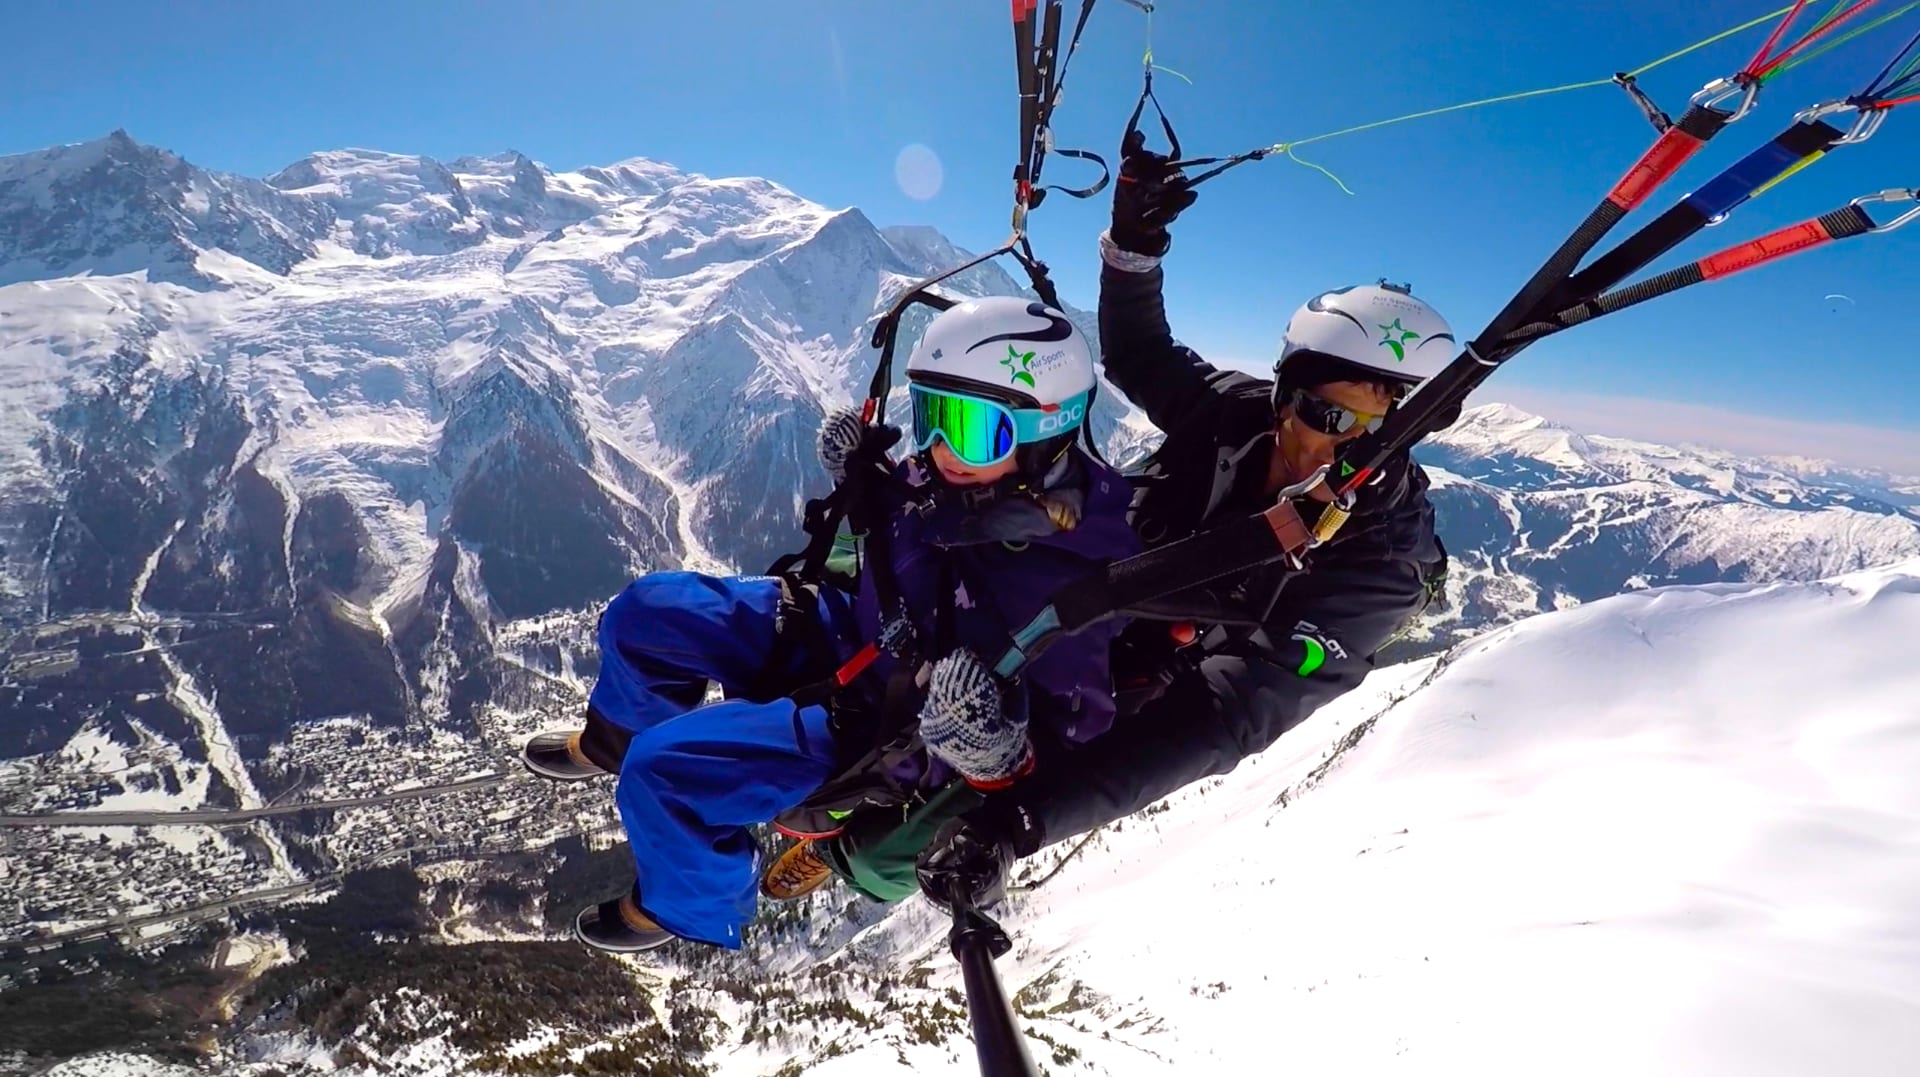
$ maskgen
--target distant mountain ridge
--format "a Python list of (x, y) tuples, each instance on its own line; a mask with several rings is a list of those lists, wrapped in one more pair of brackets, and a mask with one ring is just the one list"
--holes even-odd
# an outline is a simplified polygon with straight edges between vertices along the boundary
[(1681, 448), (1581, 433), (1506, 404), (1469, 408), (1455, 425), (1415, 449), (1433, 477), (1440, 532), (1455, 560), (1454, 608), (1436, 620), (1442, 640), (1558, 607), (1661, 584), (1809, 580), (1898, 562), (1920, 554), (1920, 498), (1912, 495), (1920, 480), (1808, 461), (1785, 463), (1699, 448)]

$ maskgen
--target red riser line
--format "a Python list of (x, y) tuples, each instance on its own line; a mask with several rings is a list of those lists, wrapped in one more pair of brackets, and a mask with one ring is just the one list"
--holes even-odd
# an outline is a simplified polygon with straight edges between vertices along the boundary
[(1818, 220), (1792, 225), (1747, 243), (1701, 259), (1698, 264), (1706, 280), (1717, 279), (1830, 242), (1833, 237)]
[(1668, 129), (1616, 185), (1606, 198), (1624, 211), (1630, 211), (1638, 207), (1705, 145), (1703, 141), (1674, 127)]

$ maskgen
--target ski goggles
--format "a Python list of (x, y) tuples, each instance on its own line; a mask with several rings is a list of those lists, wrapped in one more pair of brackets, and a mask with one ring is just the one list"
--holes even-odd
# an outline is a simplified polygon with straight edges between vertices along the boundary
[(913, 421), (915, 451), (926, 451), (936, 439), (944, 441), (957, 458), (972, 467), (989, 467), (1009, 459), (1020, 445), (1037, 443), (1078, 429), (1085, 417), (1089, 394), (1081, 393), (1063, 403), (1035, 408), (1017, 408), (1005, 403), (950, 390), (910, 382), (908, 387)]
[(1336, 438), (1362, 428), (1368, 433), (1377, 432), (1385, 421), (1385, 414), (1372, 414), (1351, 409), (1314, 395), (1304, 390), (1296, 390), (1293, 395), (1294, 417), (1308, 428), (1327, 436)]

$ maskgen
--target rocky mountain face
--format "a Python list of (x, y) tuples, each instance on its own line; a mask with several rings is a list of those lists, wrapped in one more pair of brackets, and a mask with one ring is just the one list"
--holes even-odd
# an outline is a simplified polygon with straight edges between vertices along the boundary
[[(557, 616), (585, 621), (634, 574), (682, 566), (757, 570), (796, 544), (799, 505), (826, 487), (812, 449), (821, 414), (863, 395), (875, 356), (868, 342), (877, 317), (906, 286), (967, 256), (931, 228), (878, 229), (857, 210), (829, 210), (763, 179), (712, 179), (646, 160), (558, 173), (515, 153), (446, 162), (359, 149), (315, 154), (262, 181), (210, 171), (119, 132), (94, 142), (0, 160), (0, 545), (0, 758), (56, 750), (90, 720), (139, 736), (224, 739), (256, 759), (295, 724), (339, 716), (474, 731), (489, 700), (527, 697), (522, 667), (500, 661), (502, 629)], [(1016, 282), (989, 264), (953, 280), (950, 295), (1019, 292)], [(1095, 428), (1118, 448), (1137, 436), (1112, 392), (1096, 406)], [(916, 312), (901, 335), (907, 343), (929, 315)]]

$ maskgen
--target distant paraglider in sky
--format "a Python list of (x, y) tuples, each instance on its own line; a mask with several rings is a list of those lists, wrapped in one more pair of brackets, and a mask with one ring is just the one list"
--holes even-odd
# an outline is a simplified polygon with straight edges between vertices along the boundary
[(1848, 296), (1838, 293), (1829, 293), (1824, 298), (1828, 305), (1830, 312), (1837, 313), (1857, 305), (1855, 300)]

